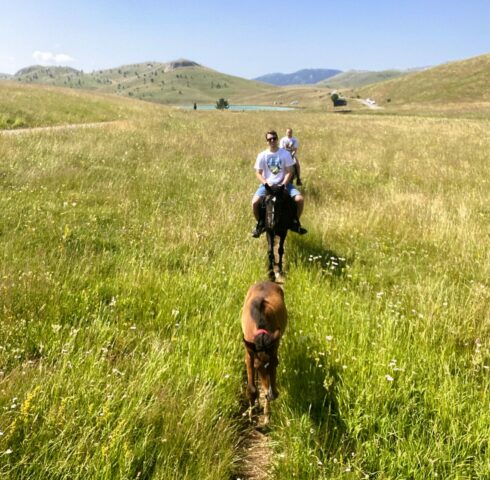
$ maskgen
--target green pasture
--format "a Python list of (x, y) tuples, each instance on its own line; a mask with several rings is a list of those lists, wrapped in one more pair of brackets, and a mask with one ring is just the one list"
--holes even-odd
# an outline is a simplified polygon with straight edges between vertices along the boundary
[(101, 94), (89, 94), (68, 89), (63, 89), (44, 86), (19, 85), (13, 82), (0, 82), (0, 130), (36, 127), (121, 120), (133, 115), (144, 109), (145, 104), (129, 100)]
[(306, 204), (303, 224), (310, 231), (305, 237), (290, 234), (286, 242), (286, 281), (284, 287), (290, 322), (281, 346), (278, 379), (280, 397), (274, 403), (268, 436), (273, 452), (270, 479), (469, 479), (490, 477), (490, 237), (490, 123), (487, 119), (429, 118), (290, 112), (188, 112), (129, 101), (101, 114), (105, 120), (123, 117), (129, 121), (105, 128), (33, 133), (0, 137), (0, 479), (240, 479), (246, 451), (240, 447), (250, 427), (245, 418), (245, 371), (239, 317), (245, 293), (252, 283), (266, 278), (266, 242), (250, 238), (253, 221), (249, 202), (257, 185), (252, 168), (266, 129), (292, 127), (300, 140)]

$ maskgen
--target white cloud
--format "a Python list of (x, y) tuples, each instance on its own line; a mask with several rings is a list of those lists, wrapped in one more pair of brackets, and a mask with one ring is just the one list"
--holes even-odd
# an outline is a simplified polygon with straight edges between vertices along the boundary
[(75, 61), (75, 59), (69, 55), (61, 53), (62, 54), (56, 54), (51, 52), (47, 52), (35, 51), (32, 56), (36, 62), (42, 65), (53, 65), (51, 66), (60, 65), (65, 65)]

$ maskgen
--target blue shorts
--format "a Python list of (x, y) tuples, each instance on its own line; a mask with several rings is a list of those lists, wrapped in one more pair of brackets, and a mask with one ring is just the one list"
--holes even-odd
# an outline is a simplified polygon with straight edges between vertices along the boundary
[[(295, 196), (300, 195), (300, 191), (294, 187), (290, 182), (288, 185), (287, 183), (287, 190), (290, 196), (290, 197), (294, 198)], [(255, 193), (255, 196), (257, 196), (261, 197), (266, 195), (265, 185), (261, 184)]]

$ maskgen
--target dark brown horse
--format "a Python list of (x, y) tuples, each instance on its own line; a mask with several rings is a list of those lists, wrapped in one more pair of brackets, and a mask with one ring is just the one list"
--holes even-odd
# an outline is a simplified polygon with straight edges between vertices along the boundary
[(277, 266), (279, 275), (282, 274), (283, 263), (284, 245), (288, 230), (291, 227), (296, 216), (294, 201), (290, 197), (285, 187), (281, 186), (270, 186), (266, 183), (266, 195), (264, 199), (265, 221), (265, 229), (268, 245), (268, 273), (270, 280), (275, 280), (275, 274), (274, 270), (275, 260), (275, 255), (274, 248), (275, 236), (279, 237)]
[(247, 394), (250, 405), (249, 414), (251, 419), (253, 407), (259, 395), (255, 382), (255, 374), (258, 373), (266, 400), (264, 411), (265, 423), (268, 423), (269, 403), (279, 395), (276, 386), (276, 373), (278, 362), (278, 351), (280, 340), (286, 328), (287, 322), (287, 312), (284, 300), (284, 293), (280, 286), (273, 282), (267, 281), (257, 283), (250, 287), (246, 296), (243, 308), (241, 321), (244, 341), (246, 349), (245, 361), (247, 370)]

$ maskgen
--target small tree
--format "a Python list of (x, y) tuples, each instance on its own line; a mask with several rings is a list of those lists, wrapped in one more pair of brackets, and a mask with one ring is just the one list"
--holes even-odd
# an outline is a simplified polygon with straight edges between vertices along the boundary
[(223, 98), (220, 98), (216, 103), (216, 109), (223, 110), (223, 109), (227, 109), (229, 108), (229, 104), (228, 101)]

